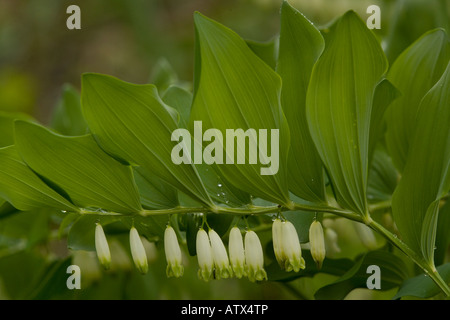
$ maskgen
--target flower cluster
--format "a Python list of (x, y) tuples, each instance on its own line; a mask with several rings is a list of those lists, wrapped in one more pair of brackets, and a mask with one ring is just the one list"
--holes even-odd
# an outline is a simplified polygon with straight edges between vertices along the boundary
[(219, 235), (213, 229), (209, 229), (208, 233), (202, 228), (197, 232), (196, 243), (197, 256), (199, 267), (198, 274), (199, 278), (208, 281), (212, 278), (218, 279), (225, 278), (229, 278), (233, 276), (240, 278), (247, 276), (250, 281), (258, 281), (267, 280), (267, 275), (264, 269), (264, 263), (262, 247), (259, 239), (255, 232), (251, 231), (247, 231), (245, 235), (245, 242), (238, 227), (233, 227), (230, 232), (229, 239), (229, 258), (224, 244)]
[[(196, 250), (198, 265), (198, 277), (206, 282), (212, 279), (224, 279), (233, 277), (240, 278), (247, 277), (251, 282), (267, 280), (267, 274), (264, 268), (264, 255), (261, 243), (257, 234), (251, 230), (245, 231), (244, 238), (240, 229), (236, 226), (231, 228), (228, 237), (228, 251), (222, 239), (216, 231), (210, 228), (206, 231), (202, 226), (198, 231), (196, 237)], [(305, 261), (302, 255), (302, 250), (296, 228), (290, 221), (277, 218), (273, 221), (272, 228), (273, 249), (278, 263), (282, 269), (288, 272), (292, 271), (297, 272), (305, 268)], [(166, 273), (168, 277), (181, 277), (184, 272), (182, 253), (174, 227), (167, 225), (164, 234), (164, 248), (167, 264)], [(309, 231), (309, 244), (311, 255), (319, 270), (325, 258), (325, 238), (322, 226), (319, 221), (314, 221), (311, 225)], [(134, 226), (130, 230), (129, 238), (131, 255), (135, 266), (143, 274), (148, 273), (148, 260), (143, 240)], [(111, 255), (104, 231), (101, 225), (97, 222), (95, 232), (95, 243), (98, 259), (107, 270), (111, 263)]]

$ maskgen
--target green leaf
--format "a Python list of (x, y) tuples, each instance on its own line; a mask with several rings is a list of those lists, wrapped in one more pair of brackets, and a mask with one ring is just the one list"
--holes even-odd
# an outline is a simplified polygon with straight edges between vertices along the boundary
[(79, 210), (75, 206), (43, 182), (22, 160), (17, 151), (15, 146), (10, 146), (0, 149), (0, 196), (5, 199), (18, 209), (24, 211), (31, 210), (35, 208), (50, 207), (68, 211), (73, 211), (77, 212)]
[(51, 127), (61, 134), (72, 136), (83, 135), (88, 133), (86, 121), (84, 119), (81, 111), (80, 96), (77, 90), (72, 85), (67, 84), (63, 86), (62, 95), (53, 114), (51, 122)]
[(190, 116), (193, 95), (190, 92), (180, 87), (176, 86), (170, 86), (165, 92), (162, 98), (163, 102), (177, 111), (180, 116), (179, 118), (178, 127), (187, 129)]
[(137, 166), (141, 166), (170, 185), (209, 206), (213, 206), (212, 202), (203, 185), (194, 166), (187, 164), (176, 165), (171, 158), (172, 148), (176, 145), (171, 140), (172, 132), (177, 129), (178, 116), (175, 110), (164, 104), (159, 97), (154, 85), (136, 85), (124, 82), (110, 76), (95, 74), (84, 74), (82, 81), (82, 110), (90, 128), (102, 148), (108, 152)]
[(397, 287), (399, 287), (408, 276), (407, 269), (404, 261), (395, 255), (386, 251), (377, 250), (369, 252), (357, 260), (355, 264), (344, 274), (336, 281), (319, 289), (315, 294), (315, 299), (328, 300), (343, 299), (349, 292), (356, 288), (367, 288), (367, 281), (371, 274), (367, 272), (367, 268), (372, 265), (377, 265), (380, 269), (380, 284), (381, 290), (388, 290)]
[(123, 213), (135, 213), (142, 210), (138, 192), (133, 179), (131, 168), (120, 163), (109, 156), (101, 150), (91, 135), (76, 137), (68, 137), (55, 134), (41, 126), (22, 121), (16, 121), (16, 143), (18, 151), (25, 162), (38, 174), (46, 179), (56, 187), (65, 191), (75, 205), (86, 208), (93, 207)]
[(9, 146), (14, 144), (14, 121), (17, 119), (31, 121), (32, 119), (31, 117), (25, 114), (19, 113), (14, 113), (4, 112), (0, 111), (0, 148), (3, 147)]
[(435, 261), (435, 265), (440, 265), (444, 263), (447, 250), (450, 244), (450, 234), (448, 231), (450, 228), (450, 201), (447, 199), (446, 203), (442, 206), (439, 213), (438, 220), (436, 239), (436, 249), (434, 255)]
[[(216, 165), (209, 165), (205, 163), (195, 165), (199, 175), (207, 190), (212, 199), (220, 203), (239, 206), (250, 203), (250, 196), (246, 193), (241, 191), (225, 180), (218, 169)], [(174, 86), (170, 86), (163, 96), (163, 102), (177, 110), (180, 116), (178, 127), (187, 129), (190, 116), (192, 101), (192, 94), (184, 89)]]
[(327, 45), (322, 55), (314, 67), (308, 88), (306, 112), (311, 134), (317, 148), (332, 182), (338, 202), (344, 207), (364, 215), (368, 214), (366, 195), (369, 161), (368, 155), (371, 121), (375, 88), (387, 69), (387, 61), (377, 39), (360, 18), (353, 11), (349, 11), (338, 21), (327, 36)]
[(287, 1), (284, 0), (281, 11), (281, 23), (279, 53), (277, 66), (277, 70), (283, 81), (281, 100), (284, 112), (286, 116), (290, 130), (291, 144), (288, 159), (288, 178), (290, 191), (303, 199), (314, 202), (325, 202), (325, 187), (322, 163), (311, 136), (306, 118), (306, 95), (312, 69), (324, 48), (324, 40), (320, 33), (309, 20), (298, 11), (289, 5)]
[(153, 209), (172, 208), (178, 206), (178, 198), (176, 189), (175, 189), (154, 175), (145, 168), (141, 167), (134, 167), (134, 176), (139, 192), (141, 199), (141, 204), (145, 207), (149, 209)]
[(434, 265), (433, 259), (434, 243), (439, 199), (450, 191), (450, 107), (450, 89), (450, 62), (441, 78), (425, 96), (420, 104), (415, 124), (415, 131), (410, 144), (408, 156), (402, 176), (392, 200), (392, 210), (395, 221), (404, 241), (415, 251), (422, 254), (430, 266)]
[(392, 195), (396, 188), (399, 175), (389, 156), (384, 148), (378, 146), (374, 152), (369, 173), (367, 195), (368, 201), (374, 203), (384, 201), (391, 199)]
[(442, 75), (447, 65), (450, 58), (450, 43), (446, 32), (442, 29), (436, 29), (426, 33), (405, 50), (396, 60), (391, 67), (387, 76), (388, 80), (402, 93), (401, 97), (394, 102), (387, 111), (386, 116), (387, 129), (386, 136), (386, 144), (389, 152), (398, 170), (402, 172), (405, 165), (412, 136), (415, 129), (415, 121), (421, 100), (428, 91)]
[(428, 208), (424, 217), (422, 227), (420, 232), (421, 236), (420, 243), (421, 241), (421, 248), (424, 258), (432, 265), (434, 265), (434, 255), (436, 239), (437, 228), (438, 216), (440, 200), (439, 199), (432, 202)]
[(149, 81), (157, 87), (161, 95), (168, 89), (170, 85), (176, 84), (178, 77), (175, 71), (172, 66), (167, 59), (163, 57), (158, 60), (153, 68)]
[[(399, 299), (408, 296), (417, 297), (425, 299), (430, 298), (442, 292), (432, 279), (428, 276), (422, 273), (421, 275), (408, 279), (402, 284), (399, 290), (393, 298), (394, 299)], [(437, 266), (437, 270), (447, 284), (450, 280), (450, 263), (447, 263), (438, 267)]]
[(385, 126), (384, 117), (386, 111), (393, 101), (399, 97), (400, 93), (387, 79), (383, 79), (376, 87), (374, 96), (369, 136), (369, 161), (372, 161), (374, 152), (378, 142), (381, 140), (385, 132)]
[(276, 65), (276, 59), (277, 39), (275, 38), (271, 40), (266, 42), (261, 42), (250, 40), (246, 40), (246, 42), (250, 49), (261, 59), (268, 65), (273, 69), (275, 69)]
[(448, 1), (444, 0), (433, 1), (413, 0), (403, 0), (390, 3), (392, 10), (390, 13), (391, 17), (384, 40), (385, 44), (385, 51), (389, 61), (391, 63), (411, 44), (427, 31), (441, 26), (443, 29), (450, 30), (449, 13)]
[[(273, 129), (279, 130), (279, 149), (270, 153), (279, 155), (279, 170), (274, 174), (262, 175), (260, 169), (265, 170), (267, 165), (261, 165), (261, 153), (257, 151), (255, 156), (259, 156), (256, 164), (249, 164), (249, 152), (239, 149), (245, 153), (245, 164), (226, 164), (225, 158), (231, 159), (236, 162), (235, 156), (231, 156), (226, 150), (224, 142), (223, 159), (224, 164), (217, 165), (222, 175), (236, 187), (244, 191), (251, 190), (254, 195), (287, 206), (291, 206), (288, 191), (286, 166), (289, 143), (289, 132), (286, 120), (282, 111), (279, 97), (281, 86), (281, 79), (270, 67), (255, 55), (238, 35), (229, 29), (197, 13), (194, 18), (199, 42), (201, 59), (201, 71), (195, 93), (191, 116), (191, 132), (194, 132), (194, 121), (201, 121), (203, 131), (210, 129), (217, 129), (226, 141), (226, 129), (233, 131), (239, 129), (247, 133), (254, 129), (257, 136), (260, 129), (266, 129), (268, 141)], [(262, 146), (266, 146), (268, 152), (277, 142), (267, 143), (260, 138), (258, 149), (260, 151)], [(253, 144), (257, 143), (255, 138), (245, 139)], [(266, 156), (262, 160), (269, 160)]]

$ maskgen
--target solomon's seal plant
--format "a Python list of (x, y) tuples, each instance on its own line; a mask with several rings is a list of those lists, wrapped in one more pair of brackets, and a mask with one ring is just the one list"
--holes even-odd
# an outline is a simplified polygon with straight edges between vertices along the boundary
[(129, 249), (136, 267), (143, 273), (151, 272), (141, 237), (165, 249), (167, 277), (185, 277), (192, 264), (183, 265), (183, 258), (196, 257), (199, 279), (206, 280), (247, 277), (250, 281), (284, 281), (313, 276), (320, 272), (336, 276), (337, 280), (321, 287), (313, 294), (317, 298), (343, 298), (352, 289), (365, 286), (367, 265), (380, 266), (382, 291), (398, 287), (396, 297), (415, 295), (425, 298), (438, 294), (450, 296), (448, 253), (450, 218), (450, 43), (445, 29), (435, 29), (425, 33), (389, 64), (379, 40), (355, 12), (349, 11), (323, 28), (319, 28), (285, 1), (282, 6), (280, 34), (270, 44), (246, 41), (233, 31), (199, 13), (195, 13), (195, 73), (191, 88), (177, 84), (132, 84), (107, 75), (88, 73), (82, 75), (81, 95), (70, 86), (63, 91), (66, 102), (54, 117), (52, 126), (46, 127), (27, 117), (0, 113), (1, 132), (6, 138), (0, 149), (0, 216), (53, 213), (59, 220), (59, 235), (66, 235), (69, 249), (96, 251), (101, 264), (108, 268), (111, 258), (105, 232), (110, 239), (129, 233)]

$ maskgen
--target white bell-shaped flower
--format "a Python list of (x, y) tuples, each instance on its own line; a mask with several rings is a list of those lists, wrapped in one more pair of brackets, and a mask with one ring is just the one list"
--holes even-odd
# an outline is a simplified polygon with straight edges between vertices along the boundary
[(289, 221), (281, 221), (279, 218), (273, 221), (272, 230), (272, 234), (274, 251), (277, 261), (282, 269), (288, 271), (293, 271), (297, 272), (301, 269), (305, 269), (305, 262), (302, 256), (301, 248), (297, 232), (293, 224)]
[(289, 272), (293, 270), (293, 271), (297, 272), (301, 269), (305, 269), (305, 262), (302, 256), (301, 248), (297, 232), (293, 224), (289, 221), (282, 222), (282, 245), (284, 254), (286, 258), (285, 263), (285, 270)]
[(239, 279), (246, 275), (245, 268), (245, 254), (243, 240), (241, 232), (238, 227), (234, 227), (230, 230), (229, 239), (229, 243), (228, 247), (229, 251), (230, 262), (235, 276)]
[(148, 271), (148, 262), (146, 252), (139, 234), (136, 228), (133, 226), (130, 230), (130, 235), (129, 239), (130, 243), (130, 247), (133, 260), (136, 267), (142, 274), (146, 274)]
[(246, 272), (249, 280), (253, 282), (258, 281), (267, 280), (267, 275), (264, 269), (264, 259), (262, 247), (259, 239), (257, 235), (254, 231), (248, 231), (245, 235), (244, 244), (245, 242), (245, 250)]
[(221, 238), (220, 237), (214, 229), (210, 229), (208, 233), (211, 245), (212, 253), (215, 269), (215, 278), (217, 279), (226, 278), (230, 278), (233, 274), (232, 269), (230, 265), (226, 249)]
[(273, 250), (278, 263), (282, 269), (289, 271), (293, 271), (297, 272), (301, 269), (305, 269), (305, 261), (302, 257), (302, 250), (298, 236), (297, 231), (294, 226), (290, 221), (282, 221), (279, 219), (275, 219), (272, 225), (272, 230)]
[(199, 278), (205, 281), (209, 281), (210, 280), (214, 270), (214, 263), (210, 241), (208, 235), (202, 227), (197, 233), (196, 240), (196, 248), (197, 256), (199, 267), (198, 274)]
[(325, 258), (326, 253), (325, 246), (325, 242), (323, 230), (322, 226), (320, 222), (315, 220), (312, 223), (309, 230), (310, 250), (312, 257), (316, 264), (319, 270), (322, 266), (323, 261)]
[(168, 277), (181, 277), (184, 272), (184, 268), (182, 262), (182, 255), (181, 251), (176, 234), (174, 230), (171, 226), (167, 226), (165, 230), (164, 237), (164, 246), (167, 264), (166, 273)]
[(105, 269), (109, 269), (111, 264), (111, 256), (109, 246), (104, 231), (102, 227), (99, 223), (96, 223), (95, 234), (95, 246), (98, 259), (100, 263)]

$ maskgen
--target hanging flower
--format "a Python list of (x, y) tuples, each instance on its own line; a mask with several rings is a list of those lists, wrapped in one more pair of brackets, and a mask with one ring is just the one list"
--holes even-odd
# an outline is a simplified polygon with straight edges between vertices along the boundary
[(264, 269), (263, 252), (261, 244), (259, 239), (257, 235), (254, 231), (248, 231), (245, 235), (244, 244), (245, 242), (245, 250), (246, 272), (249, 280), (253, 282), (258, 281), (267, 280), (267, 275)]
[(318, 269), (320, 269), (326, 254), (325, 245), (324, 235), (322, 226), (320, 222), (315, 220), (312, 223), (309, 230), (310, 250), (313, 259), (316, 263)]
[(301, 248), (297, 232), (293, 224), (289, 221), (284, 221), (282, 227), (282, 244), (285, 256), (286, 256), (285, 265), (286, 271), (293, 271), (297, 272), (301, 269), (305, 269), (305, 262), (302, 256)]
[(199, 267), (198, 274), (199, 278), (205, 281), (209, 281), (212, 275), (214, 267), (214, 263), (210, 241), (208, 235), (202, 227), (197, 233), (196, 240), (196, 248), (197, 256)]
[(131, 252), (134, 263), (137, 268), (142, 274), (146, 274), (148, 271), (148, 262), (146, 252), (140, 237), (136, 228), (132, 227), (130, 230), (130, 244)]
[(243, 240), (240, 229), (237, 227), (233, 227), (230, 232), (229, 239), (229, 252), (230, 262), (235, 276), (239, 279), (246, 275), (245, 270), (245, 254)]
[(182, 256), (181, 251), (176, 234), (174, 230), (171, 226), (167, 226), (164, 235), (164, 246), (167, 264), (166, 273), (168, 277), (181, 277), (184, 272), (184, 268), (182, 264)]
[(276, 219), (272, 226), (272, 233), (274, 250), (277, 261), (282, 269), (288, 271), (293, 271), (297, 272), (301, 269), (305, 269), (305, 262), (302, 256), (300, 244), (297, 232), (293, 224), (289, 221), (281, 221), (280, 219)]
[(98, 258), (100, 263), (105, 269), (109, 269), (111, 264), (111, 256), (109, 247), (104, 231), (102, 227), (99, 223), (96, 223), (95, 234), (95, 246)]
[(214, 262), (215, 270), (215, 278), (217, 279), (226, 278), (230, 278), (233, 274), (232, 269), (230, 265), (226, 249), (221, 238), (217, 233), (217, 232), (212, 229), (208, 232), (211, 245), (212, 253)]

